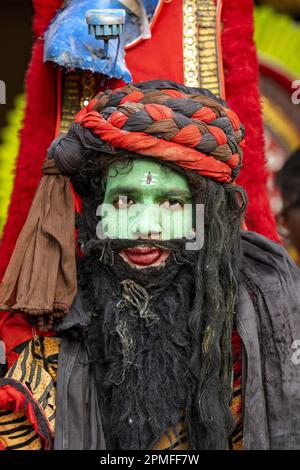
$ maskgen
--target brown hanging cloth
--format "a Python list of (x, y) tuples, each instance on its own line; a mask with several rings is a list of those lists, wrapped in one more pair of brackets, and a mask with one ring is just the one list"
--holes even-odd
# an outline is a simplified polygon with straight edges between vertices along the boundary
[(75, 254), (75, 218), (74, 203), (69, 178), (60, 174), (52, 159), (47, 159), (42, 168), (43, 175), (34, 198), (26, 221), (17, 241), (14, 251), (0, 287), (0, 310), (19, 311), (44, 318), (44, 326), (46, 330), (53, 322), (53, 318), (63, 316), (68, 313), (77, 291), (76, 263)]

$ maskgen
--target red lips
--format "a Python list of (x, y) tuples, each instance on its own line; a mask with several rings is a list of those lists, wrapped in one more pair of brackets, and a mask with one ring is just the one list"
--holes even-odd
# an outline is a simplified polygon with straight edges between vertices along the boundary
[(124, 260), (132, 264), (139, 266), (144, 266), (157, 265), (164, 261), (169, 256), (169, 252), (155, 247), (150, 247), (144, 246), (146, 247), (141, 247), (131, 248), (124, 250), (120, 253)]

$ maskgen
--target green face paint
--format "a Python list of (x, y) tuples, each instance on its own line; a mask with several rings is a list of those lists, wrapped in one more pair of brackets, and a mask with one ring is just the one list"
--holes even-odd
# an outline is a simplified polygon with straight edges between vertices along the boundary
[(164, 240), (187, 237), (193, 232), (192, 215), (192, 198), (190, 188), (186, 178), (175, 171), (151, 160), (133, 160), (132, 166), (124, 166), (123, 161), (111, 165), (108, 174), (104, 201), (98, 213), (101, 217), (102, 232), (105, 238), (136, 239), (155, 239)]

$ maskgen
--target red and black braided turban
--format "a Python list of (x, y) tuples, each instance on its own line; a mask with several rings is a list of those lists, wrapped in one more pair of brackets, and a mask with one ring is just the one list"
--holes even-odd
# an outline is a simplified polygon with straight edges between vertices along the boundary
[(118, 154), (121, 150), (144, 156), (154, 157), (164, 161), (171, 161), (179, 166), (220, 182), (226, 183), (234, 180), (241, 166), (244, 137), (244, 128), (235, 113), (227, 107), (225, 103), (217, 98), (207, 90), (188, 88), (170, 81), (154, 80), (99, 93), (93, 100), (76, 115), (75, 122), (67, 136), (54, 142), (50, 150), (50, 156), (54, 157), (57, 166), (63, 174), (73, 174), (81, 167), (85, 152), (80, 148), (97, 150), (102, 153)]

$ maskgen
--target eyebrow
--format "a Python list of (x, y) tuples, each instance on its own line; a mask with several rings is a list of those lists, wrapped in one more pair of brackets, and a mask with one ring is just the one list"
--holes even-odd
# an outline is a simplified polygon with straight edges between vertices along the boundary
[(164, 198), (173, 198), (179, 197), (183, 199), (188, 200), (192, 199), (192, 195), (187, 191), (177, 190), (176, 189), (172, 190), (171, 189), (169, 190), (162, 190), (159, 195)]
[[(113, 188), (109, 191), (107, 197), (111, 197), (118, 194), (138, 194), (142, 191), (140, 189), (132, 186), (121, 186), (123, 187), (119, 187)], [(191, 195), (188, 191), (182, 190), (173, 189), (167, 190), (163, 190), (159, 189), (159, 193), (162, 197), (182, 197), (184, 198), (191, 199)], [(152, 188), (153, 191), (157, 192), (158, 190), (157, 188)]]
[(118, 194), (133, 194), (139, 192), (137, 188), (136, 187), (126, 186), (120, 186), (122, 187), (117, 187), (110, 189), (107, 195), (109, 197), (111, 197)]

